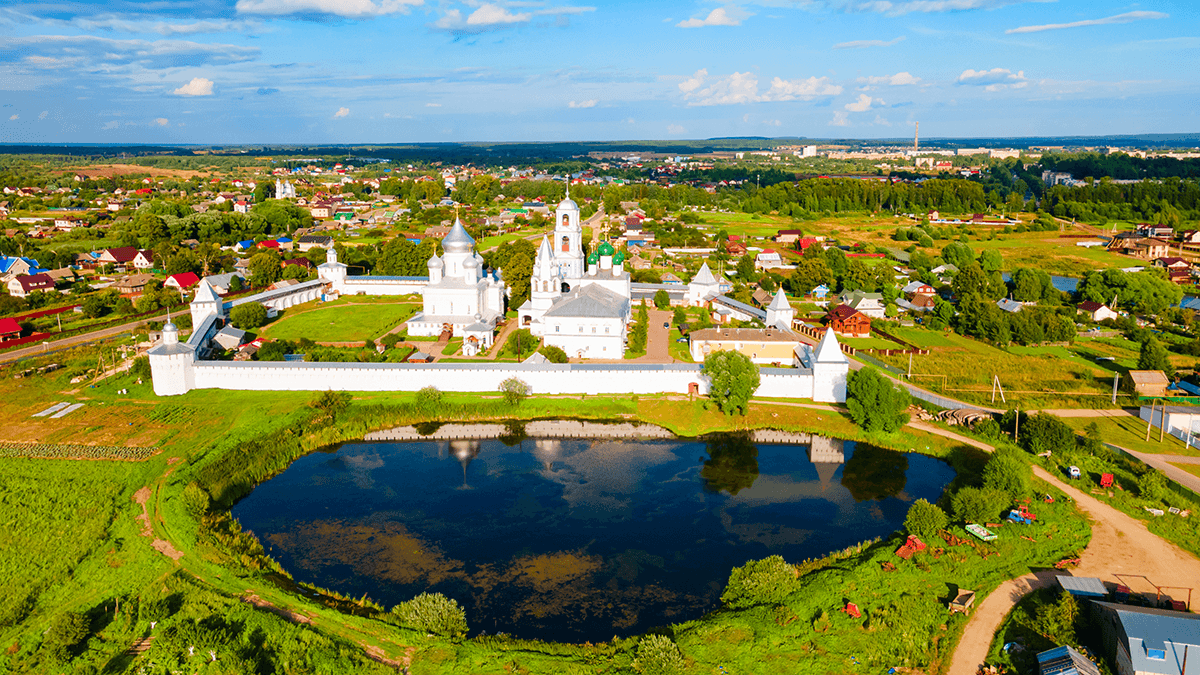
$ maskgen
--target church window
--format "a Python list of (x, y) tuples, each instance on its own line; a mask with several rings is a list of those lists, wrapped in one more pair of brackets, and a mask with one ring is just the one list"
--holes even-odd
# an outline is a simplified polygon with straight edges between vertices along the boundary
[(563, 236), (561, 240), (561, 252), (570, 252), (570, 247), (569, 240), (568, 236)]
[(582, 333), (583, 333), (583, 327), (584, 326), (580, 325), (577, 332)]
[(567, 282), (563, 282), (561, 286), (561, 292), (566, 293), (570, 291), (570, 286)]
[(594, 334), (598, 333), (597, 332), (597, 328), (596, 326), (592, 326), (592, 328), (591, 332)]
[(567, 214), (563, 214), (562, 219), (562, 226), (564, 227), (568, 227), (569, 225), (569, 215)]
[(559, 332), (561, 332), (561, 327), (560, 325), (556, 325), (555, 328), (556, 333)]
[(608, 334), (611, 332), (611, 328), (610, 326), (606, 326), (605, 329), (605, 333)]

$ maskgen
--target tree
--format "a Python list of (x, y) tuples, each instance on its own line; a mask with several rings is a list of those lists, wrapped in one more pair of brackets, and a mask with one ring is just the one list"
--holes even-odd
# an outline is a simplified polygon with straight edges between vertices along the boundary
[(900, 388), (874, 368), (869, 366), (850, 373), (847, 386), (847, 406), (855, 423), (871, 432), (881, 431), (889, 433), (898, 429), (908, 422), (909, 416), (906, 411), (910, 400), (908, 392)]
[(705, 359), (701, 372), (710, 378), (710, 397), (720, 410), (728, 415), (735, 413), (745, 415), (751, 397), (760, 384), (759, 367), (741, 352), (723, 350), (710, 353)]
[(992, 488), (983, 488), (967, 486), (955, 493), (951, 500), (951, 509), (956, 520), (969, 523), (984, 523), (991, 522), (1001, 514), (1011, 503), (1009, 495), (1003, 491)]
[(924, 499), (918, 499), (909, 509), (905, 522), (905, 529), (910, 533), (925, 541), (931, 541), (934, 536), (948, 524), (948, 519), (944, 511), (936, 505), (930, 503)]
[(253, 285), (259, 287), (268, 286), (281, 278), (282, 271), (280, 266), (281, 258), (274, 250), (256, 254), (249, 259), (250, 280)]
[(260, 361), (283, 361), (288, 352), (288, 344), (282, 341), (276, 340), (264, 344), (255, 354), (255, 358)]
[(993, 456), (984, 467), (983, 474), (984, 487), (1000, 491), (1008, 495), (1012, 500), (1024, 497), (1031, 492), (1031, 471), (1028, 465), (1018, 457), (1002, 453)]
[(235, 326), (243, 330), (251, 330), (260, 327), (266, 323), (267, 319), (267, 308), (258, 302), (247, 302), (236, 306), (230, 310), (230, 319)]
[(560, 364), (569, 363), (569, 356), (560, 347), (553, 345), (547, 345), (538, 350), (539, 353), (546, 357), (546, 359), (552, 363)]
[(511, 406), (516, 406), (529, 396), (532, 390), (528, 384), (516, 377), (510, 377), (501, 382), (499, 388), (506, 402)]
[[(822, 285), (831, 287), (834, 282), (834, 277), (824, 257), (810, 256), (806, 251), (793, 274), (787, 280), (787, 286), (793, 295), (802, 296), (809, 294), (816, 287)], [(809, 250), (819, 250), (818, 246), (811, 246)]]
[(757, 458), (757, 447), (748, 432), (730, 432), (715, 434), (706, 446), (710, 458), (705, 461), (701, 473), (705, 489), (712, 492), (725, 492), (734, 497), (742, 489), (751, 488), (759, 474)]
[(666, 310), (670, 305), (670, 299), (668, 294), (665, 290), (661, 289), (654, 294), (653, 300), (655, 307), (660, 310)]
[(309, 404), (310, 407), (323, 413), (331, 419), (334, 419), (348, 407), (351, 396), (344, 392), (337, 392), (330, 390), (326, 390), (314, 397)]
[(1141, 345), (1137, 365), (1137, 370), (1161, 370), (1169, 377), (1174, 376), (1174, 368), (1170, 361), (1169, 352), (1155, 337), (1151, 336)]
[(952, 280), (951, 288), (960, 299), (972, 294), (977, 294), (983, 297), (989, 297), (988, 290), (988, 280), (983, 270), (978, 263), (972, 260), (959, 270)]
[(1074, 448), (1076, 444), (1076, 436), (1074, 430), (1060, 419), (1052, 414), (1042, 412), (1024, 419), (1020, 431), (1020, 442), (1025, 449), (1035, 454), (1040, 454), (1048, 451), (1053, 452), (1060, 452)]
[(687, 322), (688, 318), (686, 310), (682, 307), (675, 307), (673, 311), (672, 322), (678, 326)]
[(443, 397), (442, 392), (431, 384), (419, 390), (416, 395), (417, 404), (421, 409), (430, 410), (436, 408), (440, 403)]
[(1171, 492), (1162, 474), (1156, 470), (1152, 469), (1145, 474), (1139, 477), (1137, 482), (1140, 495), (1144, 498), (1156, 502), (1163, 502), (1169, 497)]
[(510, 289), (509, 308), (519, 308), (530, 296), (533, 261), (531, 257), (525, 253), (518, 253), (507, 260), (505, 264), (501, 267), (506, 285)]

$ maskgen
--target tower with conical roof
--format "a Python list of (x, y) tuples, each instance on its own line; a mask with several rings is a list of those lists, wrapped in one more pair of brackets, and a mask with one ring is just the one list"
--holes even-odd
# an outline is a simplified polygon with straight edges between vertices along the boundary
[(161, 396), (180, 395), (185, 393), (195, 386), (192, 365), (195, 360), (195, 350), (190, 345), (180, 342), (178, 330), (174, 323), (169, 321), (163, 328), (161, 342), (148, 351), (148, 359), (150, 364), (154, 394)]
[(582, 278), (585, 272), (582, 242), (582, 229), (580, 221), (580, 211), (578, 205), (570, 198), (568, 181), (567, 194), (563, 201), (557, 206), (555, 214), (555, 229), (552, 244), (554, 263), (558, 268), (560, 277), (572, 287), (576, 286), (572, 281)]
[(788, 301), (782, 288), (779, 288), (773, 300), (766, 310), (766, 325), (775, 327), (790, 331), (794, 317), (794, 310)]
[(844, 402), (847, 395), (846, 391), (849, 367), (849, 361), (843, 353), (832, 328), (827, 328), (825, 333), (819, 344), (809, 352), (808, 365), (812, 372), (813, 382), (812, 400), (820, 402)]
[(686, 297), (689, 305), (698, 305), (710, 298), (720, 294), (720, 286), (718, 281), (705, 262), (688, 285)]
[(224, 315), (224, 304), (222, 299), (216, 292), (206, 277), (201, 281), (189, 306), (193, 322), (193, 327), (198, 328), (205, 318), (211, 315), (216, 315), (221, 319)]

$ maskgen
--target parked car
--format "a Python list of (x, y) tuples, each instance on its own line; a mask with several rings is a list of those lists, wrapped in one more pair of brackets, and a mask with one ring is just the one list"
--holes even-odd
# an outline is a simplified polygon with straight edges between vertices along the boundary
[(669, 320), (668, 322), (664, 322), (663, 327), (669, 329), (670, 325)]
[(684, 337), (681, 337), (676, 340), (677, 343), (687, 343), (688, 339)]

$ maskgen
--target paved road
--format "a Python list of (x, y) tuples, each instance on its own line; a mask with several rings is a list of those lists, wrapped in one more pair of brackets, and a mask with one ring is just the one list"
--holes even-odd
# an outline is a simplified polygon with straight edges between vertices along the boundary
[(164, 314), (157, 317), (140, 319), (136, 321), (51, 342), (47, 345), (38, 344), (6, 352), (0, 354), (0, 364), (10, 363), (23, 358), (36, 356), (86, 344), (133, 331), (140, 326), (149, 321), (166, 321), (168, 316)]
[(671, 311), (664, 310), (650, 309), (648, 313), (649, 320), (647, 350), (645, 355), (635, 360), (639, 362), (668, 363), (675, 362), (670, 353), (670, 332), (669, 328), (664, 327), (664, 323), (669, 323), (673, 315)]

